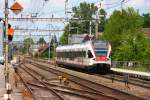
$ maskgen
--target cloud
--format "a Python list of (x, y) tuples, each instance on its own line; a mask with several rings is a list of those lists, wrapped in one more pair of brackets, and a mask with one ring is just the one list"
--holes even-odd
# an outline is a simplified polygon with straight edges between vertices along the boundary
[(65, 1), (67, 0), (50, 0), (49, 3), (54, 6), (56, 7), (60, 7), (61, 8), (65, 6)]
[(150, 9), (150, 1), (148, 0), (130, 0), (129, 2), (125, 4), (127, 7), (133, 7), (137, 9)]

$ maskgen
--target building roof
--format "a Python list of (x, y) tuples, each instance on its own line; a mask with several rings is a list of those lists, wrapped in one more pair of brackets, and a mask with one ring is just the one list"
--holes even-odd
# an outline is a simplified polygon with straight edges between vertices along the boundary
[(89, 41), (89, 40), (94, 38), (94, 35), (82, 34), (73, 34), (73, 36), (72, 34), (70, 38), (69, 36), (69, 43), (71, 44), (75, 44), (82, 43), (88, 41)]
[(145, 36), (148, 37), (150, 37), (150, 28), (143, 28), (142, 31), (143, 31)]

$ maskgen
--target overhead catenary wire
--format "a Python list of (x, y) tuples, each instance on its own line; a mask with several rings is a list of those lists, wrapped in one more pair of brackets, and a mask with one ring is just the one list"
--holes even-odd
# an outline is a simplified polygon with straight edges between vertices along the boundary
[[(64, 9), (58, 10), (54, 10), (48, 11), (48, 12), (43, 10), (44, 8), (45, 7), (48, 5), (49, 5), (50, 1), (50, 0), (49, 1), (45, 3), (45, 1), (42, 1), (40, 0), (40, 2), (38, 2), (35, 0), (31, 0), (31, 5), (29, 9), (31, 9), (31, 13), (38, 13), (38, 16), (42, 15), (45, 16), (50, 16), (52, 12), (53, 13), (56, 13), (54, 14), (58, 13), (62, 13), (66, 10)], [(107, 8), (104, 9), (107, 10), (113, 9), (120, 6), (121, 2), (120, 4), (121, 0), (116, 1), (111, 3), (106, 3), (102, 4), (105, 5)], [(38, 21), (38, 23), (35, 21), (27, 21), (27, 25), (25, 20), (24, 23), (27, 29), (28, 27), (28, 30), (30, 26), (35, 27), (33, 28), (37, 27), (41, 27), (39, 23)], [(69, 8), (67, 9), (70, 10), (73, 8), (71, 7)], [(124, 4), (125, 3), (128, 1), (126, 0), (125, 0)], [(48, 23), (50, 22), (46, 22), (44, 23)], [(69, 0), (70, 2), (71, 4), (71, 1)], [(72, 1), (76, 2), (73, 0), (72, 0)], [(43, 7), (43, 9), (40, 8)], [(79, 1), (81, 0), (77, 0)], [(131, 0), (127, 0), (129, 1)], [(44, 7), (42, 6), (44, 5)], [(39, 9), (38, 7), (39, 5)], [(41, 4), (43, 5), (40, 5)]]
[[(120, 2), (120, 3), (115, 5), (111, 7), (106, 8), (105, 10), (108, 10), (113, 9), (117, 7), (119, 7), (124, 4), (129, 2), (130, 1), (132, 0), (124, 0), (124, 2)], [(121, 1), (122, 1), (123, 0), (121, 0)]]

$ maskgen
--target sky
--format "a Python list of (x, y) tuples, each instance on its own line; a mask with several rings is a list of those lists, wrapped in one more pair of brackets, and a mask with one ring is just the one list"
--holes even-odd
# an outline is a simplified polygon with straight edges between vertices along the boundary
[[(30, 16), (38, 12), (37, 17), (52, 17), (50, 16), (65, 18), (68, 16), (66, 15), (65, 14), (65, 1), (67, 0), (8, 0), (9, 2), (9, 7), (11, 7), (13, 3), (17, 1), (18, 2), (21, 4), (24, 9), (23, 10), (20, 14), (16, 15), (11, 11), (9, 11), (9, 17), (32, 17)], [(115, 9), (116, 10), (120, 10), (121, 8), (121, 1), (123, 0), (68, 0), (67, 7), (68, 8), (67, 11), (71, 11), (71, 8), (75, 6), (80, 6), (78, 5), (82, 2), (94, 3), (94, 4), (99, 7), (99, 3), (101, 2), (102, 6), (102, 8), (106, 10), (107, 14), (107, 17), (109, 17)], [(13, 27), (28, 28), (32, 28), (36, 29), (38, 28), (45, 29), (49, 29), (49, 27), (50, 25), (54, 27), (56, 29), (63, 29), (64, 27), (67, 23), (59, 22), (42, 22), (24, 21), (15, 22), (9, 21), (10, 25), (11, 23)], [(140, 14), (146, 13), (150, 13), (150, 0), (124, 0), (124, 2), (122, 5), (123, 8), (132, 7), (139, 11)], [(50, 33), (46, 32), (37, 32), (25, 31), (23, 32), (15, 31), (15, 34), (14, 41), (22, 41), (23, 39), (29, 37), (27, 36), (22, 37), (17, 35), (29, 35), (30, 32), (30, 34), (47, 35)], [(0, 0), (0, 17), (4, 17), (4, 13), (3, 15), (4, 9), (4, 0)], [(49, 34), (56, 34), (57, 37), (60, 37), (62, 34), (62, 32), (52, 32)], [(36, 36), (38, 37), (33, 37), (36, 42), (41, 36)], [(42, 36), (44, 37), (47, 42), (48, 40), (49, 36)]]

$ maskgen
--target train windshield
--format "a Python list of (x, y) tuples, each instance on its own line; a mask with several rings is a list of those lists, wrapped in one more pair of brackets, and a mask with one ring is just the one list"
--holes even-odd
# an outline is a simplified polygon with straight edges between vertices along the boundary
[(107, 55), (107, 50), (97, 50), (96, 48), (95, 53), (96, 55), (100, 55), (105, 56)]
[(95, 54), (97, 55), (106, 56), (107, 54), (108, 49), (107, 46), (107, 42), (102, 41), (98, 41), (94, 43), (92, 44), (94, 44)]

